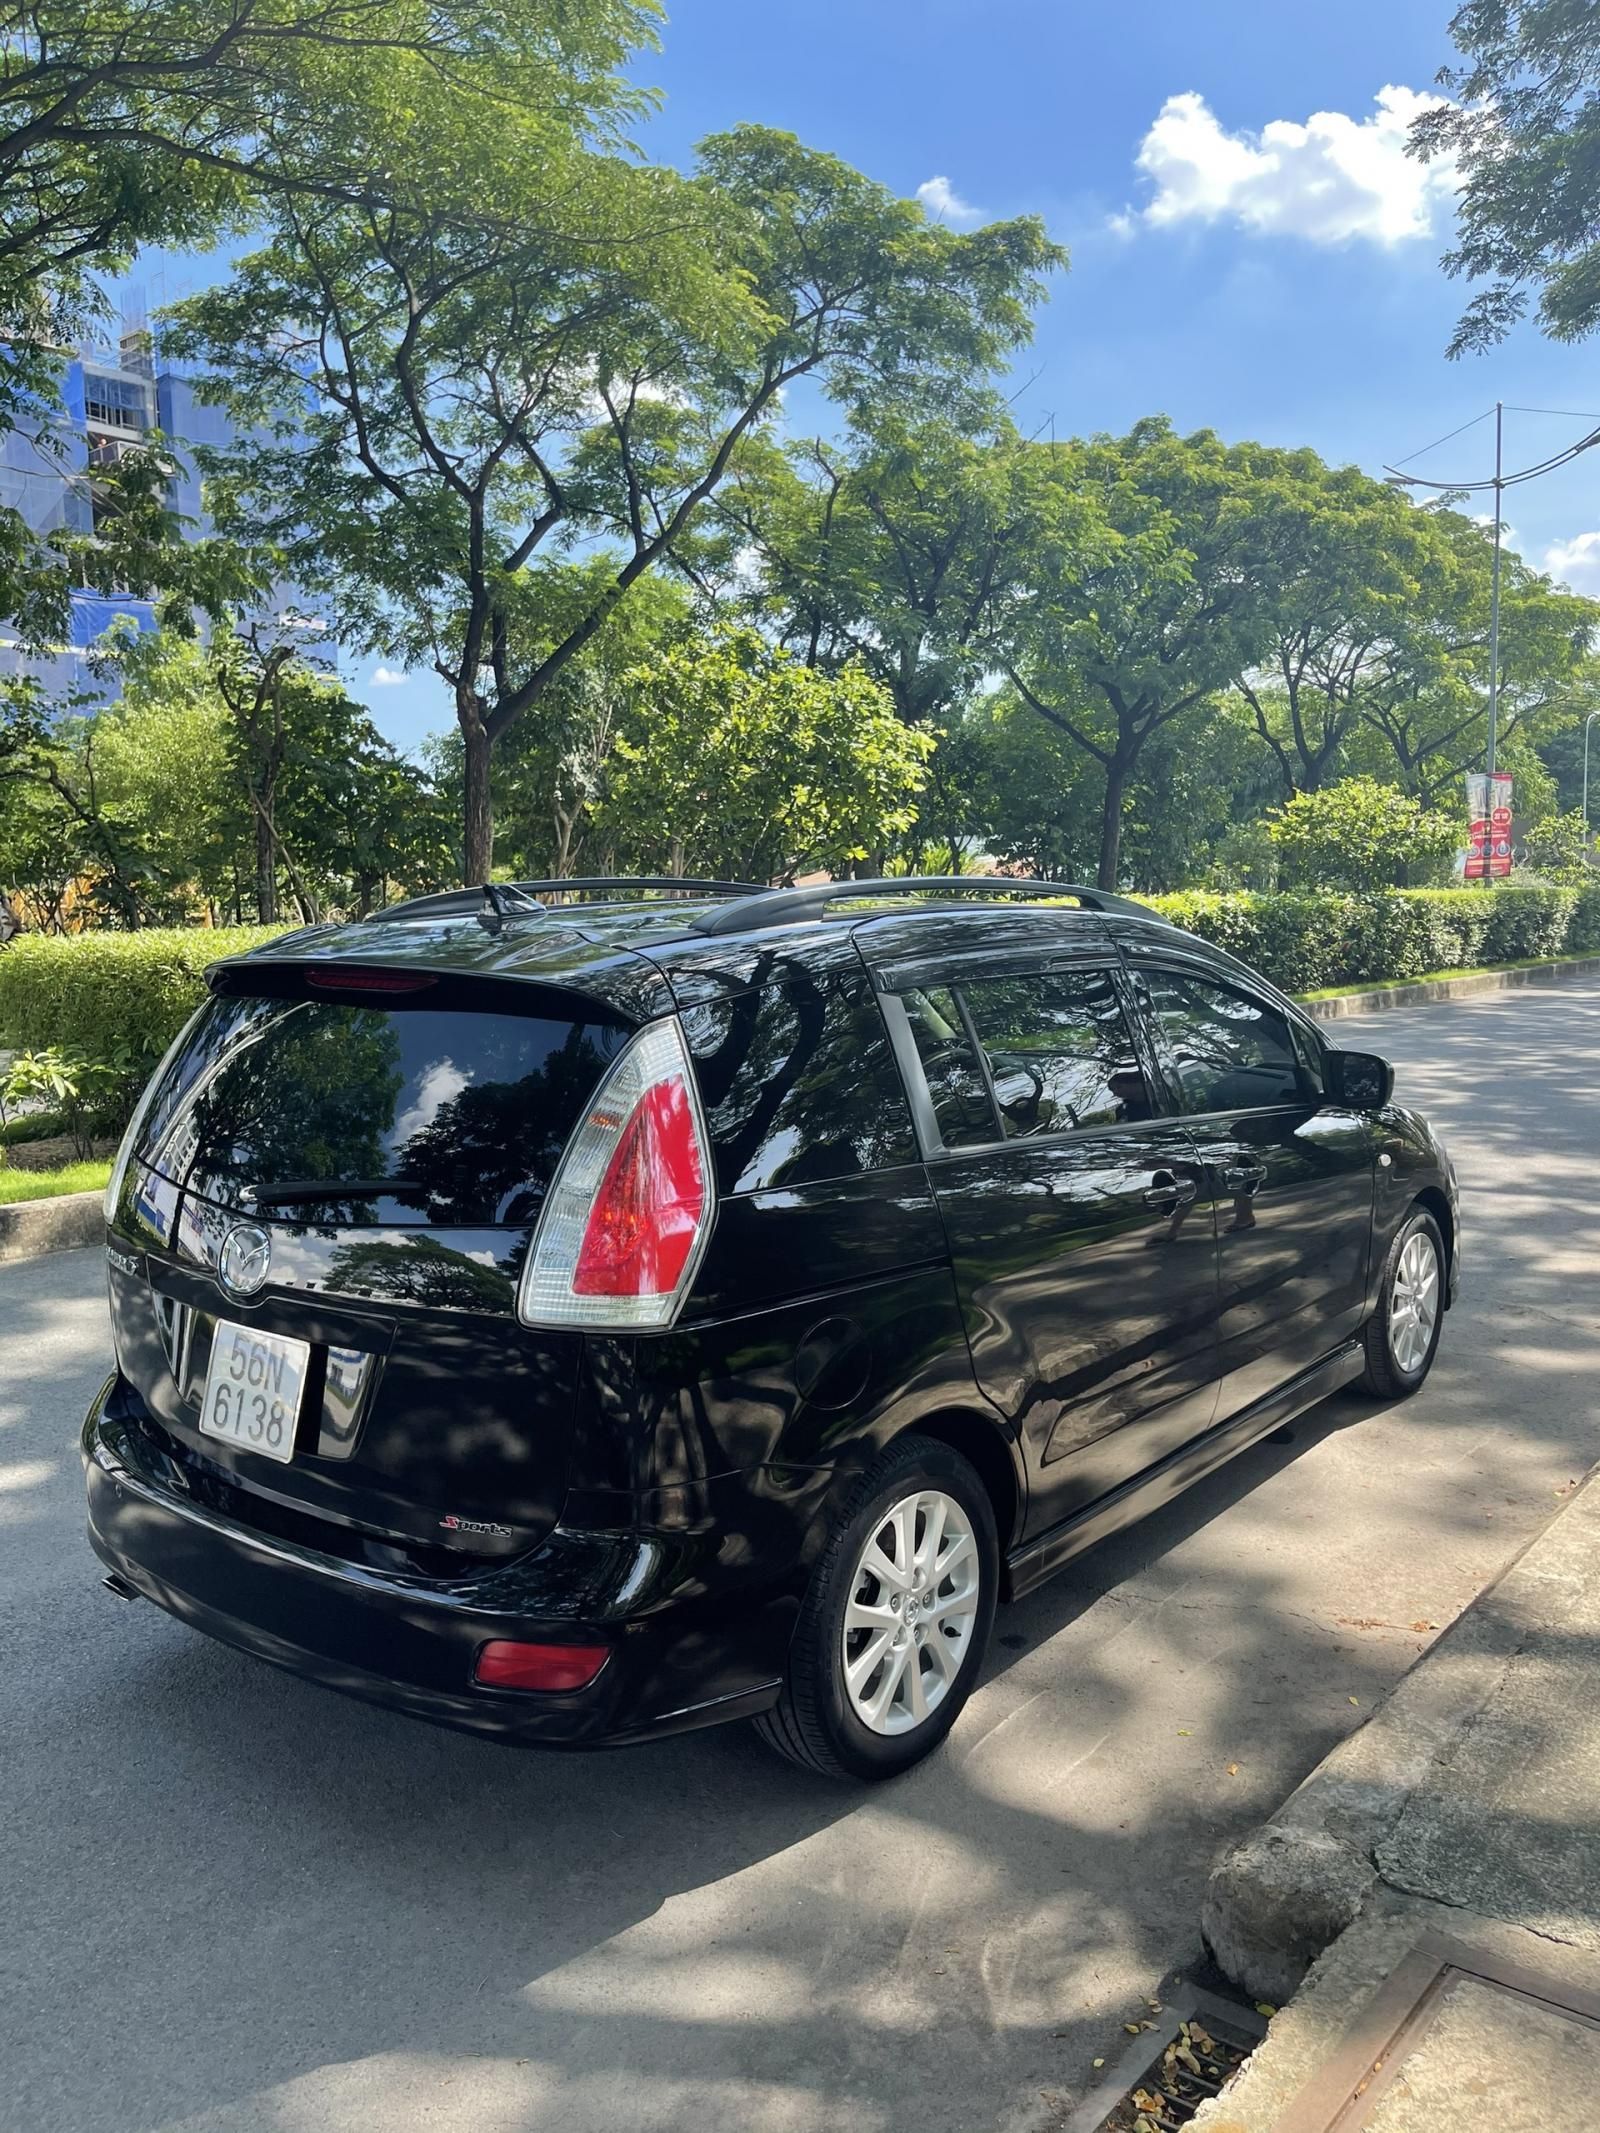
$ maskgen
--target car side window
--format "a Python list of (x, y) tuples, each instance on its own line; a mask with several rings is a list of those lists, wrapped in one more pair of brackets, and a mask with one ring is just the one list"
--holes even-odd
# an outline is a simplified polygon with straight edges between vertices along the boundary
[(1112, 974), (1105, 969), (1071, 969), (962, 983), (960, 989), (990, 1069), (997, 1104), (1008, 1139), (1149, 1119), (1152, 1107)]
[(916, 1045), (941, 1140), (947, 1149), (991, 1144), (999, 1136), (988, 1088), (953, 993), (948, 987), (911, 988), (899, 995)]
[(1194, 973), (1156, 967), (1143, 973), (1163, 1065), (1186, 1112), (1192, 1114), (1278, 1107), (1312, 1100), (1312, 1084), (1299, 1055), (1288, 1018), (1274, 1008), (1226, 984)]
[(722, 1194), (737, 1194), (894, 1168), (917, 1160), (909, 1110), (876, 998), (864, 976), (846, 974), (825, 985), (782, 985), (688, 1008), (681, 1017), (694, 1056)]

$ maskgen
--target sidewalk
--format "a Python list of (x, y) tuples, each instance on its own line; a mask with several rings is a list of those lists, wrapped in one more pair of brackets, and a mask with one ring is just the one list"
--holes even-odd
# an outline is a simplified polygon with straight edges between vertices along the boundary
[(1239, 2078), (1193, 2121), (1198, 2133), (1539, 2133), (1600, 2123), (1600, 1470), (1415, 1666), (1372, 1720), (1331, 1754), (1264, 1827), (1223, 1859), (1209, 1883), (1202, 1923), (1221, 1967), (1254, 1999), (1287, 2003)]

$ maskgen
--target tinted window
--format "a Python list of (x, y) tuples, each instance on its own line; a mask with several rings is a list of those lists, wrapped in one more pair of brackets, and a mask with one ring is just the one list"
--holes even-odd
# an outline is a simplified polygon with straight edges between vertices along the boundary
[(901, 997), (919, 1054), (941, 1140), (947, 1148), (988, 1144), (997, 1138), (996, 1121), (987, 1086), (965, 1030), (954, 994), (946, 987), (908, 989)]
[(1194, 1113), (1262, 1108), (1306, 1101), (1308, 1090), (1287, 1017), (1262, 1002), (1198, 975), (1153, 968), (1145, 974), (1165, 1066), (1186, 1111)]
[(683, 1018), (697, 1070), (722, 1193), (734, 1193), (864, 1173), (916, 1161), (908, 1105), (875, 998), (864, 977), (845, 976), (824, 987), (803, 985), (773, 987), (690, 1009)]
[(521, 1224), (532, 1220), (579, 1112), (625, 1035), (613, 1029), (565, 1019), (233, 997), (212, 1002), (172, 1073), (178, 1102), (164, 1088), (145, 1132), (147, 1159), (168, 1176), (233, 1203), (246, 1189), (305, 1184), (320, 1189), (283, 1206), (314, 1219), (347, 1223)]
[(990, 1066), (996, 1098), (1008, 1138), (1109, 1125), (1150, 1117), (1151, 1107), (1111, 973), (1097, 970), (1068, 970), (961, 984), (960, 988)]

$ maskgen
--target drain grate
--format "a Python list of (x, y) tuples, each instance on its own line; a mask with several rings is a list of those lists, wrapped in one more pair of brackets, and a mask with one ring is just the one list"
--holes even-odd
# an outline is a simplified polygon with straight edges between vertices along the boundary
[(1167, 2002), (1162, 2022), (1144, 2034), (1111, 2075), (1070, 2119), (1067, 2133), (1181, 2133), (1207, 2099), (1217, 2094), (1265, 2036), (1266, 2022), (1253, 2011), (1195, 1987), (1180, 1987)]

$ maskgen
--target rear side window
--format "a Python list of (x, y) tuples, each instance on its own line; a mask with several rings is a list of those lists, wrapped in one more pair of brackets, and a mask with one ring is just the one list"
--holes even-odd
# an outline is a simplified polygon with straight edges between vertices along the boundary
[(1262, 1001), (1195, 973), (1150, 967), (1144, 976), (1164, 1067), (1187, 1113), (1205, 1113), (1275, 1107), (1306, 1102), (1311, 1083), (1301, 1062), (1287, 1017)]
[(817, 985), (781, 985), (691, 1007), (682, 1014), (713, 1145), (719, 1191), (730, 1194), (867, 1173), (916, 1161), (909, 1110), (879, 1008), (865, 976), (846, 972)]
[(214, 1001), (202, 1016), (147, 1121), (142, 1158), (165, 1175), (230, 1204), (254, 1192), (261, 1210), (344, 1224), (524, 1225), (532, 1220), (583, 1105), (627, 1036), (616, 1028), (573, 1019), (299, 1000), (226, 998)]
[(1113, 978), (1108, 971), (1085, 969), (1038, 973), (962, 984), (960, 989), (990, 1069), (997, 1104), (1008, 1138), (1112, 1125), (1149, 1118), (1152, 1109)]

